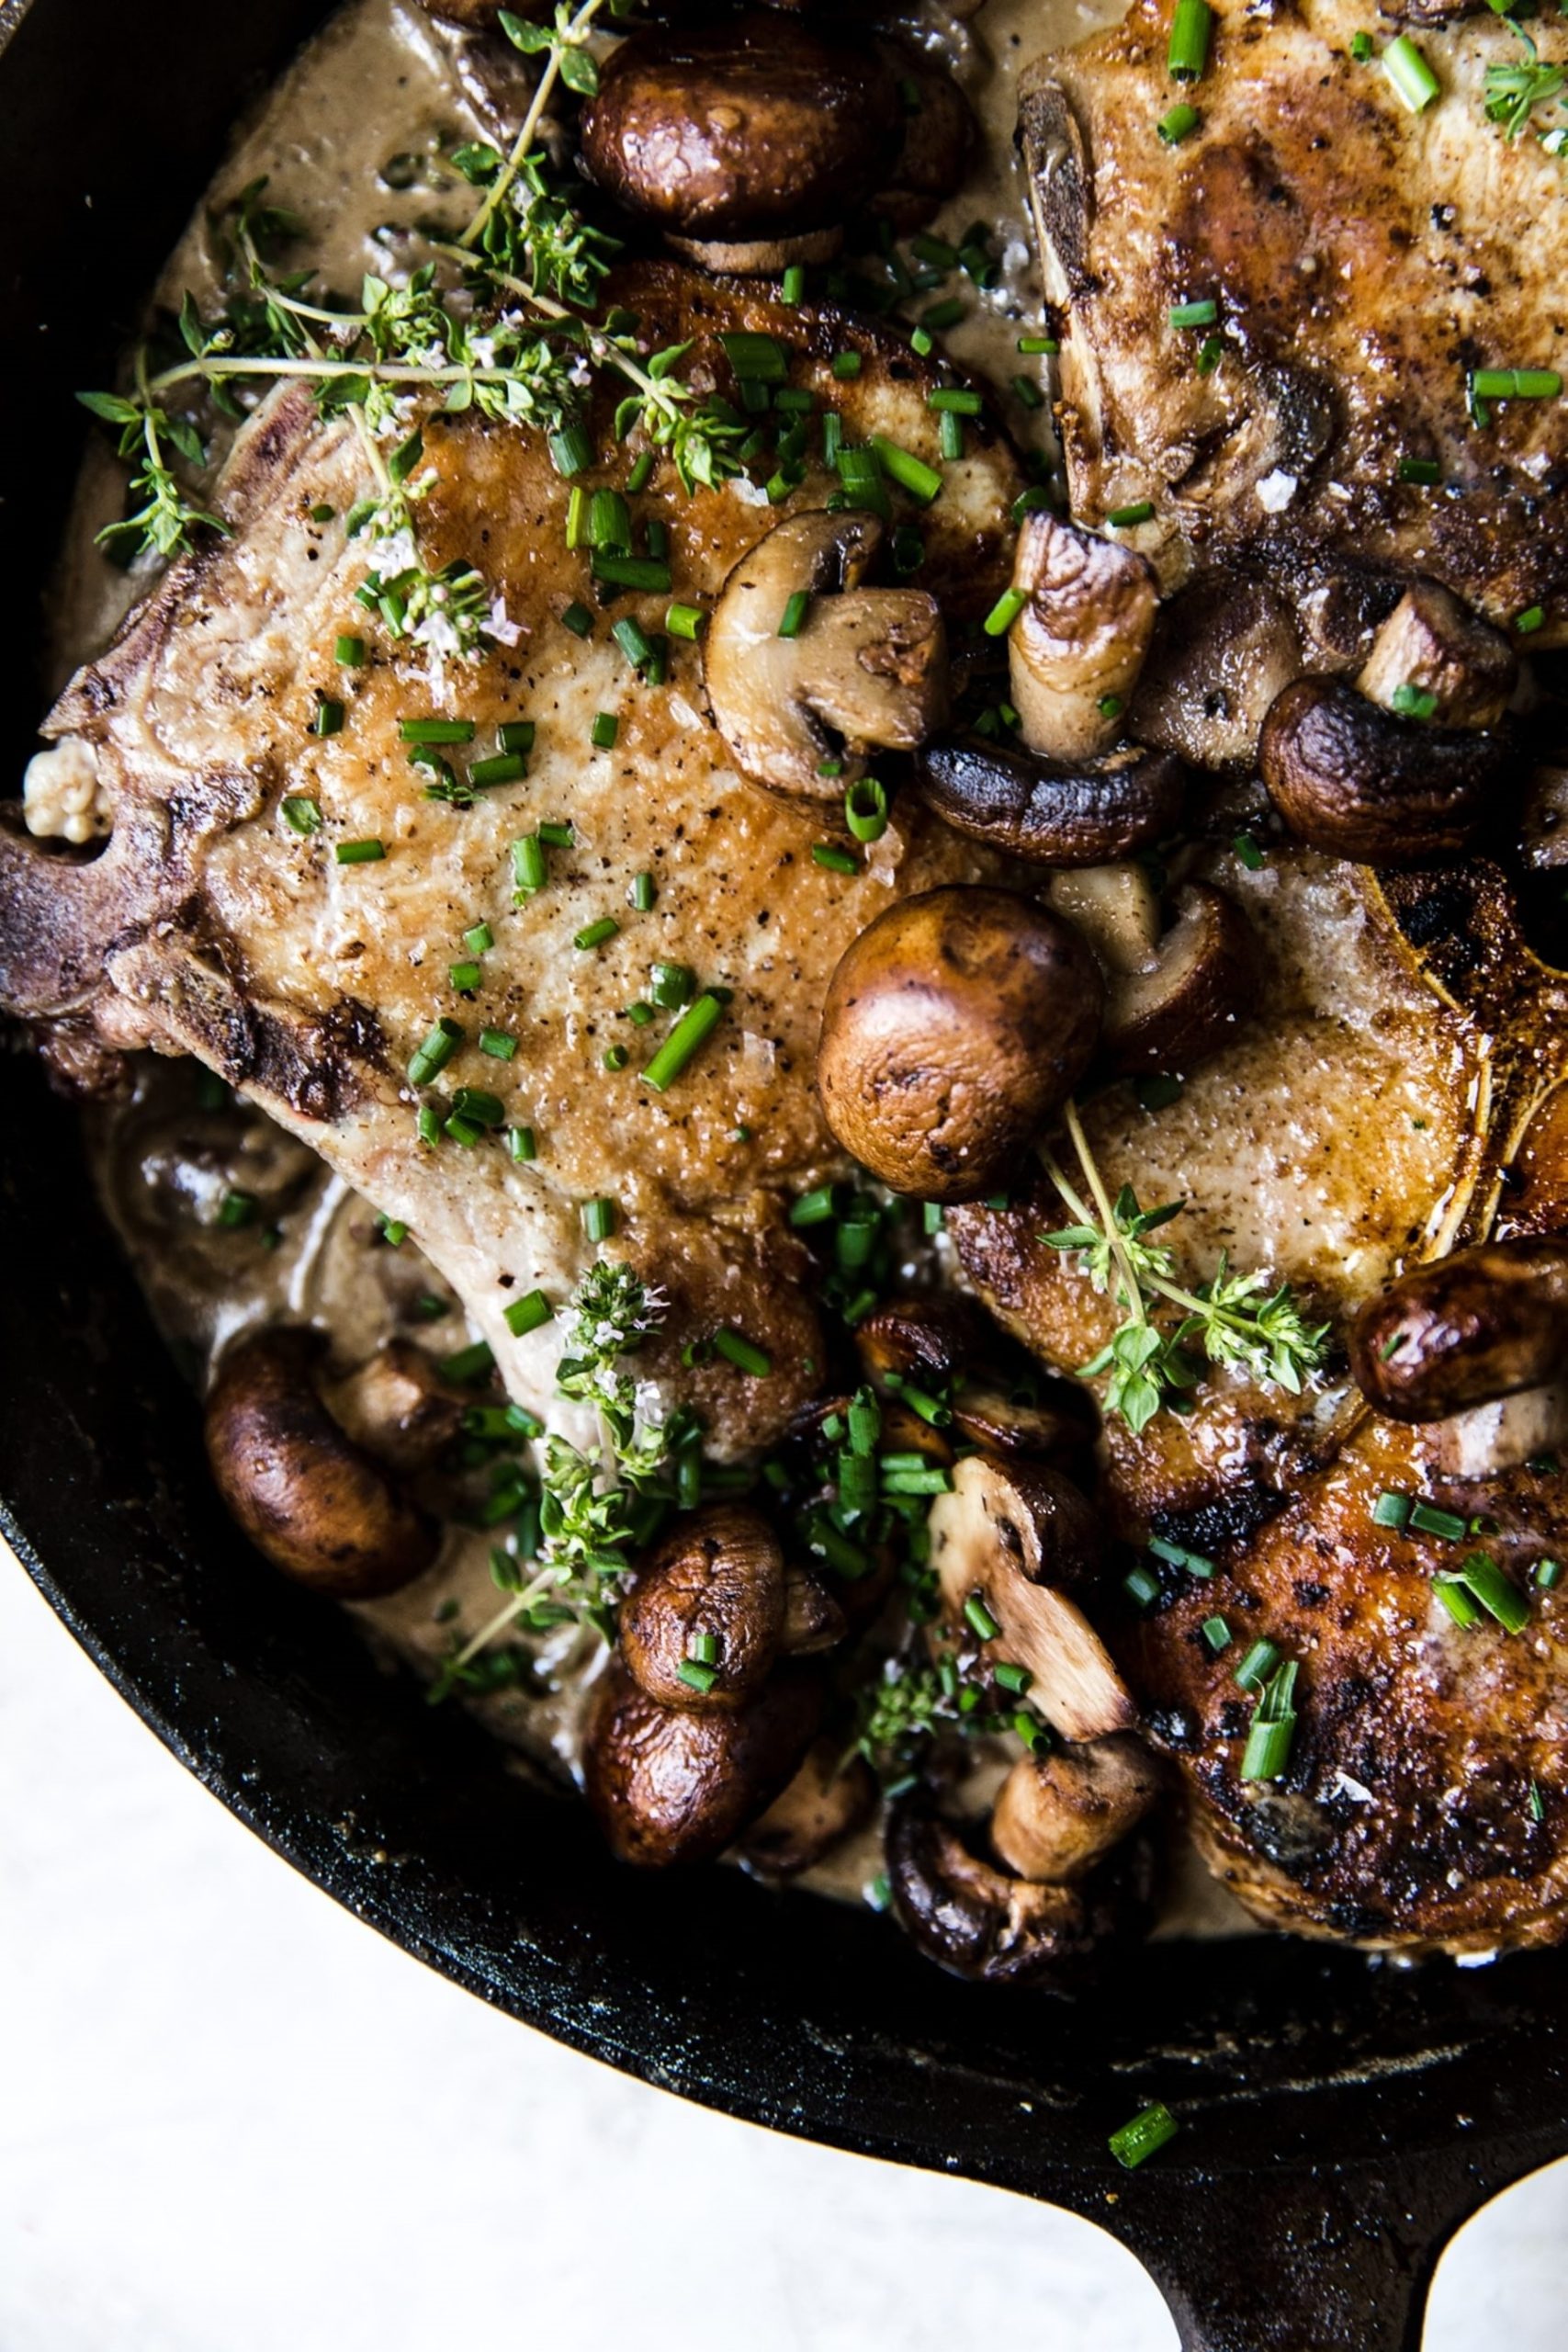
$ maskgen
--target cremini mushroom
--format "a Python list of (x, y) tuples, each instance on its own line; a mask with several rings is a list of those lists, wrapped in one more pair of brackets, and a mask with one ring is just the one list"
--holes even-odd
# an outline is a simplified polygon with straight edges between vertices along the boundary
[(1051, 1977), (1064, 1961), (1080, 1956), (1089, 1946), (1089, 1922), (1082, 1895), (1074, 1887), (1042, 1884), (1010, 1875), (973, 1852), (957, 1827), (942, 1818), (928, 1797), (919, 1792), (894, 1807), (886, 1845), (889, 1883), (897, 1916), (919, 1951), (955, 1973), (987, 1982), (1024, 1984)]
[(783, 1550), (764, 1518), (743, 1504), (713, 1504), (681, 1517), (640, 1566), (620, 1611), (620, 1642), (627, 1668), (648, 1694), (666, 1707), (705, 1712), (733, 1712), (747, 1704), (768, 1677), (782, 1646), (785, 1618), (785, 1575)]
[(977, 1360), (985, 1344), (986, 1329), (984, 1315), (971, 1300), (952, 1293), (931, 1293), (895, 1295), (873, 1309), (854, 1329), (854, 1345), (863, 1370), (874, 1381), (884, 1382), (890, 1375), (926, 1385), (942, 1385), (961, 1377)]
[(1525, 865), (1537, 874), (1554, 874), (1568, 864), (1568, 765), (1540, 765), (1532, 771), (1520, 822), (1519, 845)]
[(813, 1657), (835, 1646), (844, 1636), (848, 1625), (843, 1608), (816, 1576), (795, 1561), (785, 1566), (784, 1588), (784, 1614), (778, 1647), (784, 1656)]
[(887, 178), (906, 129), (896, 77), (870, 40), (851, 40), (779, 9), (760, 7), (705, 21), (655, 25), (631, 34), (601, 68), (599, 88), (582, 110), (580, 155), (589, 176), (682, 253), (716, 271), (769, 272), (791, 263), (825, 260), (840, 248), (845, 220)]
[[(885, 535), (879, 519), (865, 513), (807, 511), (778, 524), (729, 572), (705, 639), (705, 682), (715, 723), (739, 770), (750, 780), (785, 796), (840, 803), (847, 784), (863, 775), (869, 748), (911, 751), (944, 722), (948, 706), (948, 650), (940, 609), (924, 592), (862, 584)], [(793, 634), (780, 634), (792, 598), (804, 594), (809, 600)], [(820, 772), (830, 759), (842, 763), (830, 776)]]
[(1106, 1648), (1080, 1609), (1060, 1587), (1085, 1584), (1097, 1566), (1102, 1547), (1098, 1520), (1085, 1497), (1067, 1478), (1041, 1464), (973, 1455), (957, 1464), (951, 1491), (937, 1498), (930, 1515), (931, 1562), (937, 1573), (947, 1625), (979, 1639), (985, 1661), (1020, 1665), (1030, 1672), (1029, 1698), (1064, 1738), (1079, 1742), (1130, 1729), (1137, 1720), (1135, 1706)]
[(666, 1707), (649, 1696), (618, 1657), (613, 1657), (594, 1690), (584, 1736), (582, 1763), (584, 1793), (612, 1849), (623, 1860), (648, 1867), (707, 1860), (721, 1851), (788, 1785), (817, 1733), (822, 1711), (821, 1679), (813, 1668), (785, 1665), (775, 1672), (744, 1708), (728, 1713)]
[[(1040, 1460), (1070, 1472), (1082, 1468), (1095, 1434), (1093, 1406), (1077, 1384), (1031, 1375), (1031, 1396), (1012, 1395), (985, 1358), (997, 1335), (972, 1301), (953, 1294), (927, 1293), (898, 1295), (885, 1302), (858, 1323), (853, 1336), (863, 1367), (874, 1383), (883, 1386), (890, 1380), (952, 1392), (942, 1409), (954, 1438), (987, 1453)], [(942, 1432), (889, 1394), (883, 1402), (883, 1446), (888, 1450), (922, 1452), (931, 1459), (951, 1464), (953, 1450)]]
[(1359, 862), (1403, 866), (1461, 854), (1494, 805), (1510, 763), (1509, 746), (1503, 735), (1447, 727), (1391, 712), (1340, 680), (1305, 676), (1288, 687), (1271, 706), (1259, 740), (1259, 763), (1271, 799), (1291, 831), (1309, 847)]
[(215, 1481), (229, 1510), (260, 1552), (283, 1571), (318, 1592), (345, 1599), (369, 1599), (398, 1589), (432, 1565), (440, 1543), (438, 1523), (409, 1498), (389, 1469), (352, 1440), (323, 1402), (318, 1380), (324, 1347), (320, 1335), (301, 1326), (264, 1330), (230, 1350), (221, 1361), (205, 1411), (205, 1441)]
[(1101, 1051), (1104, 1068), (1120, 1075), (1189, 1072), (1233, 1039), (1240, 1020), (1256, 1001), (1259, 962), (1250, 924), (1233, 899), (1211, 885), (1191, 882), (1174, 894), (1175, 923), (1156, 941), (1152, 969), (1113, 974), (1108, 988)]
[(1568, 1372), (1568, 1238), (1519, 1238), (1467, 1249), (1406, 1272), (1361, 1309), (1349, 1334), (1350, 1364), (1358, 1386), (1376, 1409), (1402, 1422), (1432, 1422), (1552, 1382)]
[(460, 1433), (466, 1400), (444, 1382), (430, 1356), (409, 1341), (394, 1339), (342, 1378), (322, 1377), (318, 1385), (324, 1403), (350, 1440), (391, 1470), (406, 1475), (423, 1469)]
[(745, 1832), (740, 1843), (742, 1857), (753, 1869), (771, 1876), (793, 1876), (815, 1865), (869, 1818), (876, 1803), (876, 1782), (864, 1760), (857, 1755), (845, 1756), (842, 1739), (823, 1738), (815, 1743), (786, 1788)]
[(1389, 711), (1398, 710), (1400, 697), (1408, 693), (1427, 694), (1433, 700), (1432, 718), (1442, 727), (1476, 729), (1495, 727), (1506, 708), (1517, 679), (1517, 658), (1507, 639), (1435, 580), (1422, 578), (1412, 582), (1378, 631), (1356, 685), (1361, 694)]
[(890, 221), (897, 234), (904, 235), (921, 226), (961, 185), (976, 136), (976, 121), (967, 99), (948, 66), (910, 40), (883, 38), (876, 44), (898, 90), (903, 114), (903, 142), (885, 181), (873, 194), (871, 210)]
[(1151, 646), (1122, 724), (1140, 743), (1167, 750), (1204, 769), (1252, 766), (1264, 718), (1279, 693), (1302, 674), (1304, 664), (1299, 628), (1302, 617), (1273, 588), (1248, 573), (1219, 565), (1205, 565), (1200, 576), (1162, 603)]
[(1082, 1877), (1147, 1814), (1160, 1792), (1158, 1767), (1140, 1740), (1129, 1733), (1026, 1756), (1012, 1768), (999, 1792), (991, 1816), (990, 1836), (997, 1853), (1021, 1878), (1048, 1883), (1068, 1883)]
[(1094, 867), (1176, 831), (1185, 794), (1185, 769), (1173, 754), (1131, 743), (1100, 755), (1054, 759), (974, 736), (933, 740), (916, 753), (913, 774), (922, 800), (953, 830), (1032, 863), (1059, 867)]
[(1158, 605), (1158, 581), (1148, 560), (1126, 547), (1103, 538), (1045, 509), (1023, 518), (1015, 552), (1013, 589), (1027, 598), (1008, 637), (1011, 699), (1019, 711), (1024, 741), (1031, 749), (1065, 762), (1091, 758), (1116, 743), (1122, 732), (1121, 717), (1147, 653)]
[(828, 1124), (840, 1143), (895, 1190), (938, 1202), (974, 1199), (992, 1188), (1061, 1105), (1089, 1064), (1098, 1034), (1103, 988), (1090, 951), (1069, 926), (1022, 899), (988, 888), (946, 888), (914, 897), (886, 910), (845, 952), (826, 991), (817, 1081)]
[(1110, 979), (1154, 972), (1163, 924), (1161, 900), (1146, 866), (1132, 860), (1054, 874), (1046, 891), (1051, 907), (1086, 938)]

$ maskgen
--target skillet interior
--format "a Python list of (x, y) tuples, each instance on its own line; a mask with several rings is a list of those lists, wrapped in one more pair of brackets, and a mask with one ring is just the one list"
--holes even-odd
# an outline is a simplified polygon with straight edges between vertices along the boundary
[[(10, 1071), (0, 1156), (6, 1272), (0, 1292), (0, 1522), (64, 1620), (158, 1735), (242, 1818), (338, 1900), (474, 1992), (559, 2038), (651, 2081), (777, 2128), (1050, 2198), (1102, 2222), (1149, 2263), (1193, 2344), (1220, 2351), (1414, 2346), (1426, 2284), (1445, 2235), (1497, 2186), (1568, 2149), (1568, 1971), (1551, 1955), (1518, 1957), (1493, 1970), (1400, 1972), (1284, 1939), (1145, 1951), (1072, 2007), (948, 1982), (870, 1916), (762, 1890), (730, 1872), (641, 1879), (612, 1864), (581, 1811), (524, 1783), (473, 1728), (376, 1669), (345, 1620), (284, 1584), (251, 1556), (209, 1490), (195, 1414), (91, 1200), (71, 1115), (27, 1064)], [(6, 518), (13, 582), (43, 578), (81, 448), (74, 386), (102, 380), (243, 100), (321, 13), (318, 0), (260, 0), (229, 12), (184, 0), (15, 0), (0, 8), (0, 288)], [(1181, 2115), (1181, 2138), (1135, 2179), (1118, 2173), (1105, 2132), (1155, 2097)], [(6, 773), (18, 776), (42, 697), (30, 649), (16, 630), (3, 746)]]

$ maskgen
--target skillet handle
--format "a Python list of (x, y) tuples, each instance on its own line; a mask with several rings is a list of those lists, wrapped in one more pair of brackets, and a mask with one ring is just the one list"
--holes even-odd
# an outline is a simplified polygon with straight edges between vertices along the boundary
[(1393, 2161), (1378, 2173), (1271, 2169), (1155, 2180), (1152, 2165), (1119, 2192), (1114, 2211), (1095, 2213), (1145, 2265), (1168, 2301), (1185, 2352), (1419, 2352), (1427, 2296), (1438, 2257), (1452, 2233), (1504, 2180), (1488, 2181), (1438, 2157), (1429, 2178)]

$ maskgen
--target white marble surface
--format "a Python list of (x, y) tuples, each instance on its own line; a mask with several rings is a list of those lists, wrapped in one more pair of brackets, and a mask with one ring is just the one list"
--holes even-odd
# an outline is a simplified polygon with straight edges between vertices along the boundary
[[(1060, 2352), (1173, 2352), (1174, 2330), (1131, 2258), (1089, 2225), (964, 2183), (928, 2177), (773, 2137), (627, 2082), (487, 2010), (356, 1924), (268, 1853), (180, 1770), (95, 1673), (9, 1559), (0, 1559), (0, 2352), (395, 2352), (520, 2343), (674, 2352), (986, 2352), (1025, 2342)], [(1568, 2165), (1515, 2189), (1466, 2232), (1442, 2267), (1429, 2333), (1430, 2352), (1475, 2352), (1478, 2326), (1516, 2352), (1563, 2352)]]

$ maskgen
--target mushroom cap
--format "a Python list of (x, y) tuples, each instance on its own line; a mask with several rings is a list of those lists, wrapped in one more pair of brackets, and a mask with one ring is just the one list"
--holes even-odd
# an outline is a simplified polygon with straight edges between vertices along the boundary
[[(627, 1668), (649, 1695), (668, 1707), (702, 1712), (734, 1712), (751, 1699), (773, 1668), (784, 1630), (785, 1585), (783, 1550), (764, 1518), (742, 1504), (715, 1504), (681, 1517), (642, 1564), (620, 1610), (620, 1641)], [(716, 1679), (705, 1691), (682, 1677), (681, 1668), (694, 1660), (694, 1645), (705, 1635), (716, 1645)]]
[(1568, 1238), (1551, 1236), (1516, 1238), (1461, 1250), (1405, 1273), (1359, 1311), (1349, 1338), (1350, 1364), (1357, 1385), (1378, 1411), (1401, 1421), (1422, 1423), (1438, 1420), (1551, 1382), (1568, 1369)]
[(985, 888), (946, 888), (917, 896), (886, 910), (845, 952), (826, 991), (817, 1080), (827, 1122), (840, 1143), (895, 1190), (942, 1202), (974, 1199), (989, 1191), (1055, 1113), (1087, 1067), (1097, 1039), (1104, 991), (1093, 956), (1077, 934), (1055, 916), (1010, 893)]
[(302, 1328), (265, 1329), (231, 1350), (222, 1360), (206, 1408), (204, 1431), (209, 1463), (225, 1506), (259, 1551), (285, 1573), (314, 1590), (341, 1599), (371, 1599), (400, 1589), (433, 1563), (440, 1543), (437, 1522), (411, 1501), (380, 1464), (355, 1444), (327, 1409), (315, 1383), (323, 1347), (319, 1334)]
[(1213, 886), (1194, 882), (1175, 894), (1178, 921), (1158, 943), (1154, 968), (1150, 972), (1114, 975), (1109, 987), (1102, 1047), (1106, 1067), (1119, 1075), (1187, 1073), (1235, 1039), (1241, 1019), (1256, 1003), (1260, 967), (1251, 926), (1236, 903)]
[(588, 175), (629, 209), (682, 240), (752, 240), (836, 229), (880, 182), (898, 150), (904, 122), (895, 77), (869, 42), (845, 42), (785, 13), (766, 7), (708, 22), (653, 26), (632, 34), (601, 69), (599, 92), (584, 107), (581, 128), (581, 160)]
[(891, 1374), (925, 1384), (943, 1383), (963, 1375), (981, 1355), (987, 1334), (986, 1318), (974, 1302), (957, 1294), (934, 1293), (900, 1295), (884, 1301), (856, 1325), (853, 1336), (856, 1351), (866, 1374), (874, 1380)]
[(813, 1744), (791, 1782), (745, 1832), (740, 1848), (747, 1865), (768, 1876), (793, 1876), (811, 1867), (870, 1818), (878, 1796), (875, 1780), (864, 1759), (857, 1755), (845, 1758), (842, 1740), (826, 1736)]
[(1259, 764), (1271, 798), (1291, 831), (1309, 847), (1361, 862), (1400, 867), (1460, 854), (1489, 812), (1510, 763), (1510, 747), (1503, 735), (1453, 729), (1395, 716), (1338, 680), (1305, 676), (1286, 688), (1270, 707), (1259, 741)]
[(808, 1668), (784, 1667), (774, 1674), (747, 1707), (731, 1713), (704, 1713), (665, 1707), (648, 1695), (618, 1657), (613, 1657), (596, 1687), (586, 1726), (582, 1760), (584, 1793), (612, 1849), (624, 1860), (649, 1867), (712, 1860), (781, 1792), (792, 1778), (818, 1728), (824, 1700), (819, 1676)]
[(886, 179), (873, 197), (873, 211), (890, 220), (898, 234), (908, 234), (931, 217), (961, 185), (976, 136), (976, 124), (967, 98), (945, 63), (910, 41), (882, 36), (876, 43), (903, 96), (906, 85), (913, 91), (914, 103), (904, 106), (902, 147)]
[(1162, 1781), (1156, 1760), (1134, 1734), (1122, 1734), (1023, 1758), (1014, 1766), (998, 1796), (990, 1825), (991, 1841), (1001, 1859), (1022, 1878), (1057, 1884), (1081, 1878), (1145, 1816), (1156, 1800)]
[(1125, 857), (1130, 852), (1178, 830), (1187, 779), (1182, 763), (1171, 753), (1126, 744), (1102, 756), (1059, 760), (975, 737), (933, 740), (915, 754), (914, 775), (920, 796), (938, 817), (958, 832), (1031, 862), (1051, 866), (1089, 867)]
[(956, 1827), (941, 1818), (927, 1798), (915, 1794), (895, 1807), (887, 1827), (886, 1850), (890, 1887), (899, 1919), (920, 1952), (953, 1973), (986, 1982), (1021, 1984), (1049, 1981), (1064, 1961), (1079, 1957), (1089, 1949), (1090, 1935), (1083, 1897), (1074, 1889), (1013, 1878), (971, 1851)]
[[(753, 782), (785, 796), (840, 804), (846, 786), (863, 775), (868, 745), (908, 752), (945, 721), (948, 705), (947, 647), (940, 607), (924, 591), (867, 587), (861, 583), (884, 537), (883, 525), (870, 514), (807, 509), (782, 521), (734, 567), (712, 616), (704, 643), (704, 679), (716, 726), (741, 772)], [(792, 596), (801, 591), (812, 599), (793, 636), (781, 636), (780, 624)], [(830, 754), (842, 762), (831, 775), (820, 773)]]

